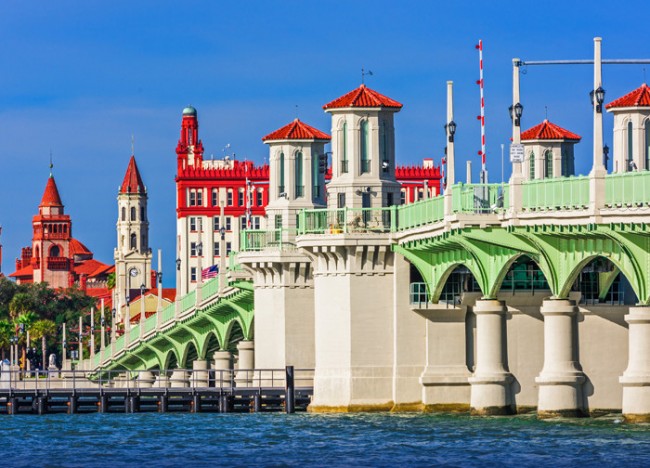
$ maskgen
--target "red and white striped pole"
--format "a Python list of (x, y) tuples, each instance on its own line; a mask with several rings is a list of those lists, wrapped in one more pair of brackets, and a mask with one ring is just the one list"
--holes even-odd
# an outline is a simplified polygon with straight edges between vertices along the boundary
[(480, 88), (480, 116), (477, 117), (481, 124), (481, 149), (478, 154), (480, 155), (482, 164), (481, 169), (480, 183), (487, 183), (486, 154), (485, 120), (484, 84), (483, 65), (483, 47), (482, 40), (480, 40), (476, 46), (479, 52), (479, 60), (480, 76), (477, 82)]

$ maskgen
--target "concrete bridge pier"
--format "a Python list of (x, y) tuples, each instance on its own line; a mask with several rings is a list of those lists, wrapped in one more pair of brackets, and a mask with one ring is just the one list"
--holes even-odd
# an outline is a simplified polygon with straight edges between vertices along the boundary
[(198, 359), (192, 362), (192, 374), (190, 383), (192, 387), (208, 387), (209, 376), (207, 360), (198, 360)]
[(578, 359), (577, 330), (577, 318), (578, 308), (575, 301), (565, 299), (551, 300), (543, 300), (540, 311), (544, 318), (544, 363), (542, 371), (535, 381), (539, 386), (538, 416), (542, 418), (561, 417), (576, 417), (585, 415), (582, 386), (585, 381), (585, 377)]
[(140, 371), (137, 376), (137, 388), (151, 388), (155, 382), (155, 378), (152, 372), (148, 371)]
[(213, 357), (214, 362), (212, 366), (215, 371), (215, 387), (227, 387), (231, 385), (232, 373), (232, 353), (222, 350), (214, 352)]
[(170, 381), (168, 376), (166, 375), (161, 371), (161, 373), (157, 375), (156, 374), (155, 380), (153, 386), (155, 388), (168, 388), (170, 385)]
[(188, 371), (180, 369), (174, 369), (169, 379), (170, 385), (168, 385), (172, 388), (184, 388), (189, 386), (188, 377)]
[(650, 305), (641, 307), (631, 307), (624, 320), (629, 324), (629, 351), (628, 366), (623, 375), (619, 380), (623, 387), (622, 411), (624, 418), (627, 422), (650, 422)]
[(255, 386), (257, 384), (254, 380), (255, 359), (254, 358), (254, 341), (241, 340), (237, 345), (239, 358), (238, 363), (238, 369), (235, 378), (236, 386), (241, 387)]
[(476, 365), (474, 375), (469, 380), (471, 387), (470, 410), (473, 415), (500, 415), (513, 414), (515, 410), (512, 395), (512, 388), (513, 377), (508, 370), (507, 355), (507, 332), (506, 317), (507, 309), (504, 301), (489, 299), (477, 300), (473, 310), (476, 316)]

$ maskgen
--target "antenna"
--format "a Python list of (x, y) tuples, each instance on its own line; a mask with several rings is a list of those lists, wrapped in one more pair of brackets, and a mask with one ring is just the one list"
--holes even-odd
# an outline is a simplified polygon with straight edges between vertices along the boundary
[(481, 126), (481, 150), (478, 152), (481, 157), (482, 166), (481, 168), (480, 183), (487, 184), (486, 155), (486, 147), (485, 126), (484, 91), (483, 61), (483, 47), (482, 40), (480, 40), (476, 46), (479, 52), (479, 61), (480, 77), (477, 83), (480, 88), (480, 116), (478, 116), (478, 120), (480, 120)]
[(365, 76), (373, 76), (373, 72), (370, 70), (365, 70), (362, 66), (361, 72), (362, 84), (365, 84)]
[(643, 78), (644, 78), (643, 82), (646, 83), (646, 69), (647, 68), (643, 67)]
[(131, 152), (133, 156), (134, 154), (134, 135), (132, 132), (131, 139)]
[(548, 120), (548, 108), (549, 107), (545, 106), (545, 120)]
[(53, 164), (52, 151), (50, 148), (50, 162), (49, 166), (50, 170), (50, 177), (53, 177), (53, 169), (54, 165)]

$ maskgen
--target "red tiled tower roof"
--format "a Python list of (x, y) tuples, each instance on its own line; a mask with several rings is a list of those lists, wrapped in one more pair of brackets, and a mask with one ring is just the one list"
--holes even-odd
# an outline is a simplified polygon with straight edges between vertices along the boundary
[(606, 105), (606, 109), (628, 107), (650, 107), (650, 87), (644, 82), (640, 87), (625, 95), (613, 101)]
[(42, 207), (63, 207), (63, 206), (54, 177), (50, 175), (48, 179), (44, 193), (41, 202), (39, 206)]
[(521, 133), (521, 140), (575, 140), (577, 141), (581, 139), (581, 136), (567, 130), (545, 119), (542, 123), (531, 128)]
[(86, 246), (76, 239), (72, 238), (70, 240), (69, 247), (71, 255), (92, 255), (92, 253)]
[(308, 125), (296, 118), (294, 121), (283, 127), (263, 137), (261, 141), (274, 140), (331, 140), (331, 137), (327, 134), (315, 128)]
[(122, 184), (120, 189), (120, 193), (145, 193), (145, 188), (140, 175), (134, 156), (131, 156), (127, 170)]
[(360, 87), (324, 105), (323, 109), (343, 108), (352, 107), (381, 107), (402, 109), (403, 105), (400, 103), (369, 88), (368, 89), (363, 83)]

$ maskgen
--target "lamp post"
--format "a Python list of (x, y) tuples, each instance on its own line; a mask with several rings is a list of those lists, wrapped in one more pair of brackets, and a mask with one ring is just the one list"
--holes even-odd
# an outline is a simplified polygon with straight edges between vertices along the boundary
[(220, 204), (220, 227), (219, 231), (220, 235), (220, 242), (219, 246), (220, 258), (219, 281), (219, 290), (221, 294), (224, 290), (226, 285), (226, 247), (225, 238), (226, 230), (224, 225), (225, 221), (225, 206), (222, 200)]
[(145, 294), (146, 287), (144, 283), (142, 283), (140, 287), (140, 327), (139, 334), (142, 338), (142, 336), (144, 332), (144, 325), (146, 317), (145, 304), (145, 298), (144, 294)]
[(603, 147), (603, 165), (606, 171), (607, 169), (608, 171), (608, 164), (610, 148), (605, 144)]
[(112, 307), (111, 312), (111, 344), (114, 344), (116, 336), (115, 322), (116, 320), (116, 309)]
[(596, 108), (595, 109), (597, 113), (602, 113), (602, 105), (604, 101), (605, 91), (600, 85), (596, 90), (589, 91), (592, 106), (594, 106), (594, 96), (595, 98), (595, 104)]
[(523, 106), (521, 103), (517, 102), (516, 104), (509, 106), (509, 112), (511, 120), (512, 121), (514, 126), (519, 127), (520, 127), (521, 115), (522, 117), (523, 111)]
[(447, 81), (447, 123), (445, 129), (448, 143), (446, 149), (446, 179), (444, 197), (444, 216), (451, 216), (453, 212), (452, 197), (452, 188), (455, 183), (455, 151), (454, 136), (456, 132), (457, 126), (453, 119), (453, 81)]

